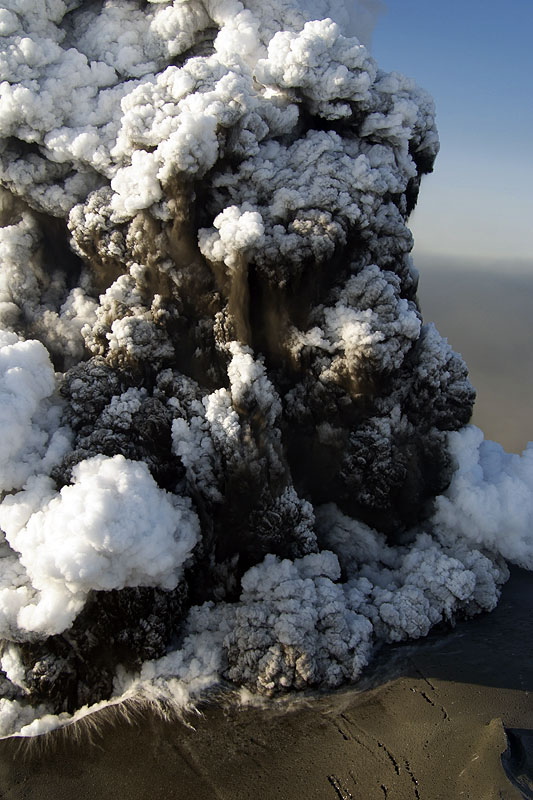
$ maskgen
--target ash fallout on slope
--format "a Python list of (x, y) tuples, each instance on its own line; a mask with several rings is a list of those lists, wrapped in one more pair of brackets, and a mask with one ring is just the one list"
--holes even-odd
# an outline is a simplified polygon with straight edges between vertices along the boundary
[(494, 607), (508, 572), (503, 557), (532, 567), (533, 451), (511, 457), (468, 425), (475, 397), (463, 361), (420, 314), (407, 220), (438, 150), (432, 99), (407, 78), (382, 72), (359, 39), (344, 35), (359, 18), (367, 36), (373, 3), (361, 3), (351, 15), (332, 0), (319, 0), (304, 9), (290, 0), (277, 0), (265, 8), (254, 0), (197, 0), (168, 2), (9, 0), (0, 13), (0, 212), (1, 549), (0, 598), (1, 672), (0, 731), (32, 734), (63, 723), (80, 707), (133, 692), (186, 698), (222, 679), (268, 694), (284, 689), (336, 685), (357, 678), (370, 657), (373, 642), (423, 636), (440, 621)]

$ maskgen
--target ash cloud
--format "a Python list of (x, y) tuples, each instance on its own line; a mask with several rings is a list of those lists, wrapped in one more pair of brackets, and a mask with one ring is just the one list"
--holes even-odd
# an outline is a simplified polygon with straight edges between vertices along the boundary
[(222, 0), (171, 2), (46, 0), (30, 6), (13, 0), (0, 13), (0, 201), (1, 530), (1, 733), (31, 735), (65, 723), (99, 704), (134, 694), (185, 703), (220, 680), (266, 693), (356, 681), (377, 642), (423, 637), (436, 623), (494, 608), (508, 573), (504, 558), (531, 567), (531, 457), (510, 457), (468, 424), (475, 396), (464, 363), (420, 313), (407, 219), (439, 149), (432, 99), (409, 79), (381, 71), (364, 45), (377, 4), (363, 1), (350, 10), (332, 0), (311, 4)]

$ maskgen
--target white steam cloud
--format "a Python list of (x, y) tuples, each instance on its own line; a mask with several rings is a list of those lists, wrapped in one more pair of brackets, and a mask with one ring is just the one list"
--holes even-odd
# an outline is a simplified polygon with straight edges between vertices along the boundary
[[(144, 463), (127, 461), (121, 454), (110, 458), (100, 455), (80, 462), (72, 471), (72, 485), (63, 487), (59, 495), (51, 490), (51, 480), (44, 478), (28, 481), (24, 490), (6, 498), (0, 507), (0, 523), (11, 548), (19, 554), (33, 590), (38, 592), (38, 601), (19, 603), (23, 598), (20, 588), (3, 590), (2, 601), (8, 635), (10, 628), (47, 634), (60, 633), (70, 626), (81, 609), (90, 590), (108, 590), (140, 585), (154, 585), (173, 590), (182, 576), (182, 567), (197, 541), (199, 534), (199, 523), (188, 499), (169, 495), (157, 487)], [(16, 619), (9, 619), (12, 605), (16, 610)]]
[(533, 449), (513, 457), (469, 425), (474, 395), (463, 361), (421, 316), (407, 220), (438, 150), (433, 101), (409, 79), (381, 71), (366, 47), (381, 3), (278, 0), (266, 6), (254, 0), (108, 0), (91, 5), (75, 0), (8, 1), (0, 12), (0, 512), (0, 734), (35, 735), (133, 693), (184, 703), (216, 683), (236, 684), (264, 694), (355, 681), (371, 658), (374, 642), (423, 637), (436, 623), (494, 608), (508, 574), (504, 559), (533, 568)]

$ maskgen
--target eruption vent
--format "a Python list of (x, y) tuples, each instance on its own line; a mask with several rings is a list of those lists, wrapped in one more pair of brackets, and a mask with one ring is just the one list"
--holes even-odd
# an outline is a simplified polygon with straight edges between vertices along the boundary
[(337, 685), (358, 678), (375, 641), (424, 636), (437, 622), (494, 607), (508, 572), (502, 556), (532, 567), (533, 450), (512, 457), (468, 426), (474, 395), (463, 361), (420, 315), (407, 219), (417, 199), (421, 175), (431, 170), (438, 148), (432, 99), (405, 77), (382, 72), (351, 30), (368, 37), (377, 2), (360, 2), (352, 15), (328, 0), (312, 3), (224, 0), (154, 1), (9, 0), (0, 14), (0, 158), (1, 184), (0, 275), (1, 573), (0, 596), (1, 732), (33, 734), (67, 721), (79, 708), (136, 691), (185, 698), (222, 679), (268, 694), (292, 688)]

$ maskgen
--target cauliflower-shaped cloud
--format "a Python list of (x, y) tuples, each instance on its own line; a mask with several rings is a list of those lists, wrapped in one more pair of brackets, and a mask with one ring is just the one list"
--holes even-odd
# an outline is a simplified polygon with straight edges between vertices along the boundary
[(486, 548), (499, 553), (505, 558), (527, 569), (533, 569), (533, 444), (529, 444), (522, 456), (506, 453), (499, 444), (484, 439), (483, 432), (474, 426), (468, 426), (461, 431), (449, 433), (450, 451), (456, 462), (456, 469), (449, 490), (437, 499), (435, 518), (437, 528), (447, 534), (462, 537), (472, 545)]
[(199, 537), (198, 521), (188, 499), (169, 495), (157, 487), (143, 463), (128, 461), (120, 454), (110, 458), (98, 456), (80, 463), (73, 470), (73, 485), (64, 487), (58, 495), (43, 490), (42, 480), (30, 483), (25, 491), (5, 499), (0, 507), (0, 522), (11, 548), (19, 554), (37, 600), (21, 607), (17, 615), (17, 625), (25, 630), (48, 634), (60, 632), (69, 626), (80, 611), (90, 590), (103, 591), (131, 586), (159, 586), (165, 589), (174, 589), (181, 578), (184, 563), (190, 555)]
[(55, 391), (55, 375), (47, 352), (41, 342), (33, 340), (21, 341), (12, 332), (0, 331), (0, 427), (3, 442), (0, 458), (0, 490), (4, 492), (20, 488), (31, 475), (41, 469), (50, 468), (69, 446), (68, 432), (59, 428), (59, 409), (47, 401)]

